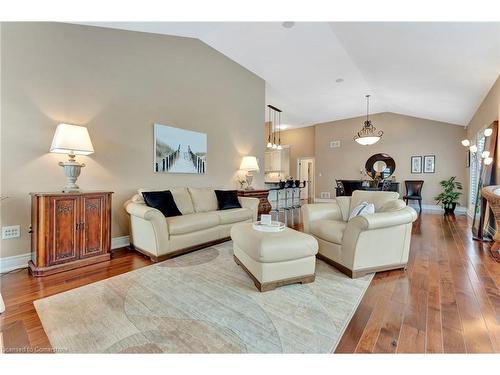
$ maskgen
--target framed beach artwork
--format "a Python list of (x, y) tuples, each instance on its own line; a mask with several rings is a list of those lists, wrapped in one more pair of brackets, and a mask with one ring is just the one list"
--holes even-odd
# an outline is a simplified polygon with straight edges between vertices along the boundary
[(435, 173), (435, 155), (427, 155), (425, 156), (424, 157), (424, 173)]
[(154, 123), (154, 171), (162, 173), (178, 173), (201, 174), (206, 173), (207, 163), (207, 134)]
[(411, 173), (413, 174), (417, 174), (422, 173), (422, 156), (412, 156), (411, 159)]

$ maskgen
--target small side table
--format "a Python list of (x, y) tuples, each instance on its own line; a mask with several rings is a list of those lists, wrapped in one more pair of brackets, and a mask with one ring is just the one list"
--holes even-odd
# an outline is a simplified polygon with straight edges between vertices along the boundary
[(269, 190), (265, 189), (261, 189), (257, 190), (238, 190), (237, 195), (243, 197), (251, 197), (259, 199), (258, 214), (258, 219), (260, 219), (260, 215), (269, 213), (271, 209), (271, 205), (268, 200)]

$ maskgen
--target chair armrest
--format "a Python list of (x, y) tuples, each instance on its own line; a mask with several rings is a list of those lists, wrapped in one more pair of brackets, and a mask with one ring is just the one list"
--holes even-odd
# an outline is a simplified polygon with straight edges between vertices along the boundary
[(124, 203), (125, 210), (131, 215), (131, 228), (133, 243), (137, 246), (150, 253), (158, 256), (168, 248), (169, 238), (169, 230), (167, 222), (163, 214), (159, 210), (140, 203), (135, 203), (130, 200)]
[(304, 232), (310, 233), (310, 225), (313, 221), (325, 219), (330, 220), (338, 220), (342, 221), (342, 215), (340, 207), (336, 201), (331, 203), (324, 203), (306, 204), (301, 207), (302, 219), (303, 220)]
[(238, 199), (242, 208), (247, 208), (252, 210), (253, 214), (253, 221), (257, 221), (258, 213), (258, 208), (260, 201), (258, 198), (248, 197), (238, 197)]
[(154, 208), (148, 206), (144, 204), (136, 203), (129, 200), (124, 205), (125, 210), (131, 215), (147, 220), (153, 220), (159, 218), (164, 219), (164, 215), (158, 210)]
[(348, 226), (357, 226), (361, 230), (369, 230), (388, 227), (407, 224), (414, 222), (418, 218), (416, 211), (411, 207), (407, 206), (404, 208), (397, 211), (376, 213), (367, 215), (361, 215), (356, 217), (349, 221)]

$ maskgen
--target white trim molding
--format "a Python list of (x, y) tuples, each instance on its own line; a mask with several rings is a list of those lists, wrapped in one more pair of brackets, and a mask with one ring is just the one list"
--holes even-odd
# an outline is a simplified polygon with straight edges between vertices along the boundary
[[(31, 260), (31, 252), (20, 255), (17, 255), (9, 257), (0, 258), (0, 273), (9, 272), (18, 269), (27, 267), (29, 260)], [(110, 245), (112, 250), (119, 248), (126, 247), (130, 245), (130, 240), (129, 236), (113, 237)]]
[(25, 253), (25, 254), (8, 257), (0, 258), (0, 273), (3, 273), (15, 270), (16, 269), (23, 268), (27, 267), (28, 262), (31, 260), (31, 253)]

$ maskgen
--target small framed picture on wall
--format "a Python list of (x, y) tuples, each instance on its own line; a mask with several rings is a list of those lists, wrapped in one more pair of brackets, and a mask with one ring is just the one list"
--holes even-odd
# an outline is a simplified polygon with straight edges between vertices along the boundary
[(427, 155), (425, 156), (424, 157), (424, 173), (435, 173), (435, 155)]
[(422, 173), (422, 156), (412, 156), (411, 159), (411, 173), (414, 174)]

